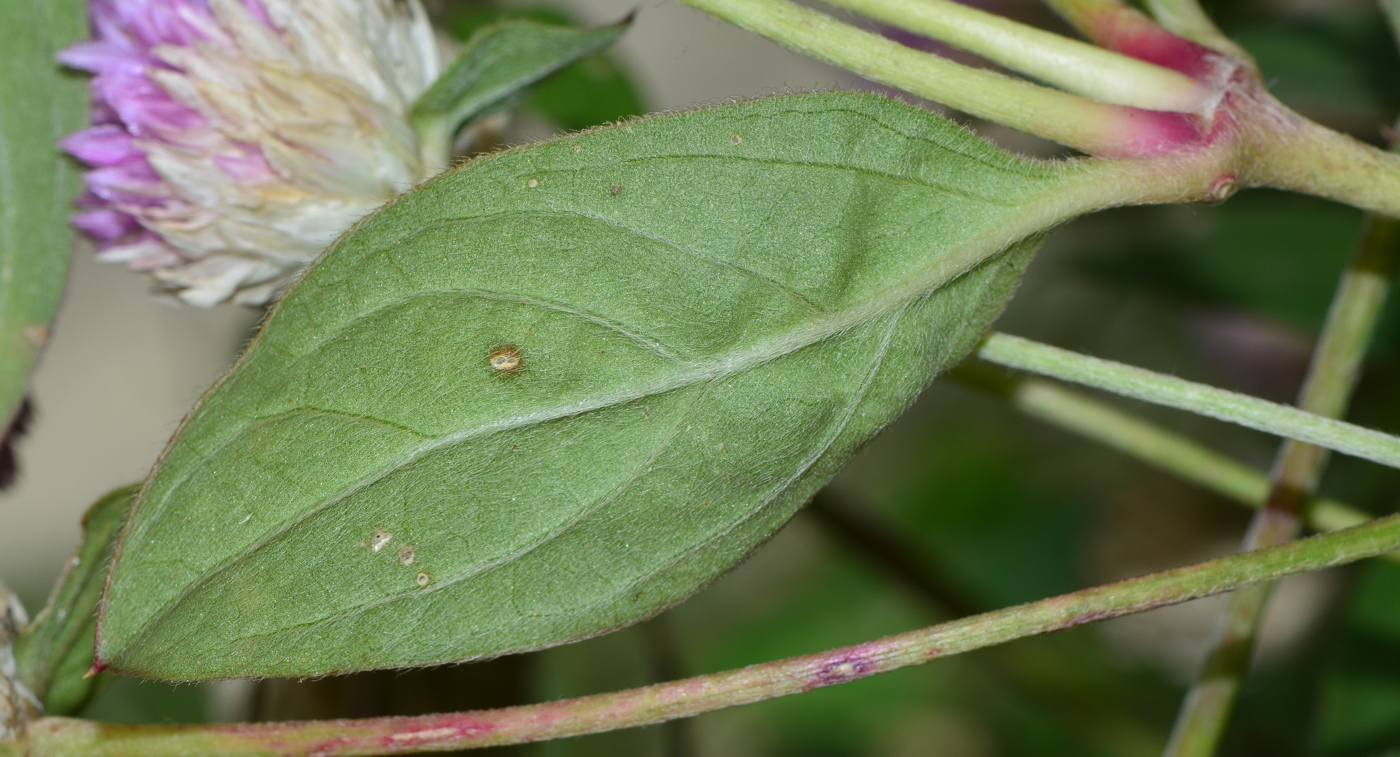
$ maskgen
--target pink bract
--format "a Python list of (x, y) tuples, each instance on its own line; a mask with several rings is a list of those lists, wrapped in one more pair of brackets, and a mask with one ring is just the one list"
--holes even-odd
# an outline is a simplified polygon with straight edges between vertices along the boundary
[(407, 108), (438, 74), (438, 52), (419, 3), (393, 0), (91, 0), (93, 39), (60, 52), (61, 63), (92, 73), (93, 126), (63, 139), (62, 147), (90, 167), (74, 225), (97, 242), (99, 258), (150, 272), (163, 287), (191, 304), (207, 306), (231, 299), (248, 304), (264, 304), (356, 218), (424, 178), (416, 137), (406, 120)]

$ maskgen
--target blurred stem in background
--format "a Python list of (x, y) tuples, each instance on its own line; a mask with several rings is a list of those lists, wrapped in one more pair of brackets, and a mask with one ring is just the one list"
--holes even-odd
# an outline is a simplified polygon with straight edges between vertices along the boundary
[[(1329, 417), (1343, 417), (1349, 404), (1389, 289), (1397, 261), (1398, 224), (1394, 219), (1370, 216), (1355, 252), (1339, 284), (1297, 403), (1302, 410)], [(1207, 757), (1215, 753), (1227, 725), (1245, 675), (1273, 584), (1264, 583), (1234, 593), (1221, 619), (1212, 650), (1198, 679), (1187, 695), (1165, 754), (1169, 757)], [(1309, 502), (1329, 458), (1328, 450), (1291, 439), (1282, 444), (1270, 476), (1271, 488), (1263, 508), (1255, 515), (1241, 549), (1245, 552), (1279, 544), (1297, 537)]]
[[(1050, 381), (1005, 373), (979, 361), (973, 361), (956, 368), (949, 376), (960, 382), (1005, 400), (1030, 416), (1089, 438), (1252, 508), (1264, 506), (1272, 484), (1266, 475), (1186, 437)], [(1304, 509), (1308, 525), (1316, 531), (1332, 531), (1357, 525), (1371, 519), (1371, 515), (1334, 499), (1308, 497)], [(1400, 563), (1400, 554), (1391, 553), (1383, 558)]]
[[(1148, 754), (1147, 744), (1159, 744), (1160, 734), (1154, 722), (1127, 708), (1086, 671), (1102, 663), (1083, 654), (1071, 645), (1059, 644), (1047, 651), (1047, 647), (1012, 644), (989, 648), (976, 657), (976, 672), (970, 676), (976, 685), (1004, 698), (1006, 690), (1051, 712), (1098, 742), (1104, 753), (1121, 753), (1125, 742), (1136, 747), (1131, 753)], [(870, 503), (851, 501), (825, 488), (802, 510), (842, 546), (940, 614), (956, 618), (969, 617), (992, 609), (956, 585), (930, 558), (870, 513)]]
[(987, 334), (974, 354), (982, 361), (1078, 383), (1149, 403), (1165, 406), (1232, 423), (1288, 439), (1296, 439), (1394, 468), (1400, 468), (1400, 437), (1347, 423), (1328, 416), (1117, 362), (1097, 358), (1019, 337), (993, 331)]
[[(1394, 219), (1370, 216), (1351, 260), (1340, 281), (1299, 397), (1298, 407), (1326, 416), (1341, 417), (1348, 407), (1392, 282), (1399, 256), (1400, 226)], [(1221, 618), (1211, 650), (1198, 679), (1186, 696), (1164, 755), (1168, 757), (1208, 757), (1218, 751), (1249, 665), (1273, 584), (1263, 583), (1233, 594)], [(1241, 548), (1246, 551), (1281, 544), (1298, 536), (1307, 499), (1315, 492), (1329, 456), (1326, 450), (1290, 439), (1280, 447), (1271, 476), (1272, 486), (1264, 506), (1255, 516)], [(1400, 1), (1382, 0), (1381, 7), (1400, 43)]]

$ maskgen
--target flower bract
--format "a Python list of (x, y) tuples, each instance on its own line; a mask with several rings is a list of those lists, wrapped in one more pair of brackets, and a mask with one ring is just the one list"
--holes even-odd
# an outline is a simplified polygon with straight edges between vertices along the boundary
[(439, 75), (442, 59), (420, 0), (91, 0), (93, 40), (66, 49), (58, 56), (63, 63), (92, 73), (94, 125), (65, 139), (63, 147), (90, 167), (74, 224), (97, 241), (100, 258), (150, 272), (162, 287), (191, 305), (208, 306), (229, 300), (254, 305), (266, 303), (355, 220), (427, 177), (417, 138), (405, 115), (414, 101)]

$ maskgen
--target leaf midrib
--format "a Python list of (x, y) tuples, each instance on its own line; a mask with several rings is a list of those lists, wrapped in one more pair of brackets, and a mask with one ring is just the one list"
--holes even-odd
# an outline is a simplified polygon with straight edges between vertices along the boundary
[[(1046, 229), (1081, 210), (1076, 203), (1064, 204), (1053, 195), (1080, 179), (1091, 179), (1092, 172), (1065, 172), (1058, 181), (1046, 181), (1031, 199), (1015, 207), (1019, 212), (1005, 227), (992, 226), (963, 244), (933, 259), (928, 265), (864, 301), (813, 319), (809, 324), (767, 341), (711, 360), (692, 362), (691, 369), (661, 381), (625, 392), (615, 392), (600, 401), (574, 403), (545, 412), (537, 412), (438, 436), (371, 474), (362, 477), (342, 493), (325, 500), (252, 543), (202, 575), (164, 605), (143, 624), (142, 630), (122, 646), (126, 650), (166, 619), (185, 599), (212, 579), (313, 516), (430, 453), (454, 443), (620, 405), (689, 386), (701, 381), (726, 377), (753, 368), (841, 334), (847, 330), (891, 312), (943, 286), (1032, 233)], [(601, 219), (627, 232), (631, 228), (609, 219)], [(436, 223), (471, 220), (473, 216), (441, 220)], [(856, 170), (860, 168), (821, 165), (830, 169)], [(923, 181), (902, 176), (902, 180), (929, 186)], [(361, 319), (357, 317), (347, 320), (351, 324)]]
[[(307, 632), (324, 623), (353, 617), (393, 602), (430, 595), (518, 561), (570, 531), (576, 525), (624, 492), (643, 470), (649, 467), (674, 439), (677, 431), (704, 398), (703, 391), (673, 426), (668, 438), (644, 461), (634, 468), (633, 473), (607, 496), (601, 497), (536, 542), (462, 574), (433, 584), (429, 588), (390, 595), (350, 609), (281, 628), (271, 632), (243, 637), (239, 640), (267, 637), (297, 630)], [(892, 315), (866, 376), (856, 393), (844, 410), (843, 416), (818, 449), (808, 456), (793, 474), (773, 488), (760, 504), (725, 528), (638, 576), (628, 583), (583, 608), (588, 609), (603, 605), (679, 563), (740, 527), (762, 512), (804, 477), (840, 437), (866, 396), (875, 378), (885, 363), (892, 339), (905, 315), (903, 311)], [(469, 639), (504, 631), (523, 622), (527, 616), (522, 616), (509, 623), (494, 626), (464, 638)]]

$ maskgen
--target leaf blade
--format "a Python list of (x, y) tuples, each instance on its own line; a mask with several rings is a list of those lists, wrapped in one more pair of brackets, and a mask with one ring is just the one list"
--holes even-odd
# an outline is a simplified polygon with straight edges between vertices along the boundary
[(40, 698), (48, 715), (75, 714), (94, 692), (97, 681), (85, 677), (93, 663), (93, 648), (98, 604), (119, 533), (139, 489), (139, 485), (129, 485), (112, 491), (91, 506), (82, 518), (83, 537), (79, 547), (66, 565), (46, 606), (15, 642), (16, 659), (21, 679)]
[(519, 95), (531, 85), (570, 64), (593, 55), (611, 45), (630, 26), (631, 16), (616, 24), (594, 30), (581, 30), (522, 20), (506, 21), (479, 29), (466, 43), (466, 47), (453, 63), (412, 106), (411, 117), (427, 145), (447, 146), (462, 125), (519, 99)]
[[(1075, 212), (1061, 192), (1083, 170), (1014, 159), (941, 119), (883, 98), (843, 94), (785, 97), (634, 122), (486, 158), (431, 182), (355, 228), (289, 293), (239, 365), (195, 410), (144, 490), (115, 565), (99, 636), (99, 657), (118, 669), (169, 678), (310, 674), (492, 656), (590, 636), (653, 614), (696, 591), (761, 543), (940, 370), (965, 355), (1008, 298), (1042, 230)], [(518, 372), (496, 373), (488, 358), (507, 343), (521, 355)], [(214, 547), (199, 542), (203, 533), (221, 534)]]
[(0, 102), (25, 104), (0, 108), (0, 269), (5, 273), (0, 278), (0, 427), (6, 425), (22, 399), (29, 373), (44, 343), (65, 281), (72, 234), (68, 221), (71, 201), (81, 187), (78, 167), (58, 151), (56, 141), (81, 127), (86, 118), (85, 84), (73, 74), (61, 72), (53, 57), (58, 50), (86, 36), (85, 0), (17, 0), (0, 5)]

